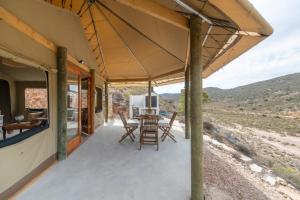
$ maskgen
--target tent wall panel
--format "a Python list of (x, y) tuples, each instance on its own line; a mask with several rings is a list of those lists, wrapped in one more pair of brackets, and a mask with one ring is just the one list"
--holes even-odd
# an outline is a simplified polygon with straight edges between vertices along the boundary
[(27, 175), (34, 170), (42, 163), (50, 157), (56, 154), (56, 148), (57, 150), (56, 142), (57, 138), (56, 133), (56, 118), (57, 114), (56, 109), (56, 74), (52, 72), (49, 75), (49, 99), (50, 109), (49, 107), (50, 115), (50, 127), (39, 133), (16, 144), (5, 147), (0, 149), (0, 156), (1, 160), (0, 169), (0, 199), (2, 199), (2, 195), (4, 195), (6, 190), (7, 190)]
[(84, 32), (80, 23), (79, 17), (71, 12), (58, 8), (47, 3), (42, 1), (34, 0), (18, 1), (20, 0), (0, 0), (0, 5), (2, 6), (36, 31), (54, 43), (58, 46), (64, 46), (68, 48), (68, 52), (78, 60), (84, 60), (88, 66), (96, 67), (97, 64), (85, 37)]

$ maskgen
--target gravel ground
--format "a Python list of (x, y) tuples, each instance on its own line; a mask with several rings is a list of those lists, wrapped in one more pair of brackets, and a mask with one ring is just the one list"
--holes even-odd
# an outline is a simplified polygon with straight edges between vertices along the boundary
[(204, 176), (206, 187), (206, 199), (217, 200), (225, 200), (229, 199), (238, 200), (267, 200), (268, 198), (259, 190), (241, 175), (235, 171), (232, 167), (225, 162), (216, 155), (210, 152), (210, 150), (206, 148), (205, 151), (204, 162), (205, 178)]

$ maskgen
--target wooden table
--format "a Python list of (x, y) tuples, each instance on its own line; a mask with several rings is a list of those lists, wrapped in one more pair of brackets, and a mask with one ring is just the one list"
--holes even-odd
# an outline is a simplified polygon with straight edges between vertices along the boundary
[(16, 130), (20, 130), (20, 133), (22, 133), (23, 129), (31, 129), (37, 126), (36, 123), (26, 122), (22, 122), (18, 123), (12, 123), (6, 124), (2, 127), (3, 133), (3, 140), (6, 140), (6, 135), (7, 133), (10, 134), (10, 131)]

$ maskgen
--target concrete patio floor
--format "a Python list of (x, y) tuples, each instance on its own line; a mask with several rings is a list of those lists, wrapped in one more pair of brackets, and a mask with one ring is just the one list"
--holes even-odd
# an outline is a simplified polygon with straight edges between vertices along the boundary
[(31, 186), (19, 195), (17, 199), (27, 200), (46, 199), (65, 199), (80, 200), (85, 199), (94, 200), (158, 200), (162, 199), (167, 200), (180, 200), (189, 199), (190, 191), (190, 149), (189, 140), (185, 140), (183, 130), (179, 127), (175, 127), (173, 132), (178, 142), (176, 143), (168, 139), (164, 142), (160, 142), (159, 151), (156, 151), (155, 146), (144, 146), (140, 152), (139, 147), (138, 136), (133, 144), (128, 137), (120, 145), (118, 141), (124, 131), (119, 120), (115, 120), (107, 125), (98, 128), (94, 134), (65, 160), (53, 166), (50, 170)]

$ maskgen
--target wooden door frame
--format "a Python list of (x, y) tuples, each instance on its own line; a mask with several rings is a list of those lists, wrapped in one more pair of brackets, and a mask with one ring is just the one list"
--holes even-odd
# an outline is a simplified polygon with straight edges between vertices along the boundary
[[(77, 76), (78, 92), (77, 96), (78, 100), (78, 106), (77, 104), (78, 110), (77, 122), (78, 124), (77, 133), (76, 137), (72, 138), (72, 139), (67, 141), (67, 153), (68, 155), (74, 151), (81, 143), (81, 106), (81, 100), (80, 96), (81, 92), (81, 78), (80, 71), (75, 68), (74, 66), (70, 65), (68, 65), (67, 70), (67, 74), (70, 73), (76, 74)], [(68, 81), (68, 78), (67, 79)]]
[[(90, 74), (86, 74), (85, 72), (85, 75), (87, 75), (87, 79), (86, 77), (87, 83), (87, 111), (88, 121), (87, 132), (85, 132), (89, 135), (93, 134), (92, 133), (92, 118), (93, 110), (91, 106), (92, 104), (92, 92), (91, 83), (92, 79)], [(82, 77), (81, 80), (82, 82)]]

